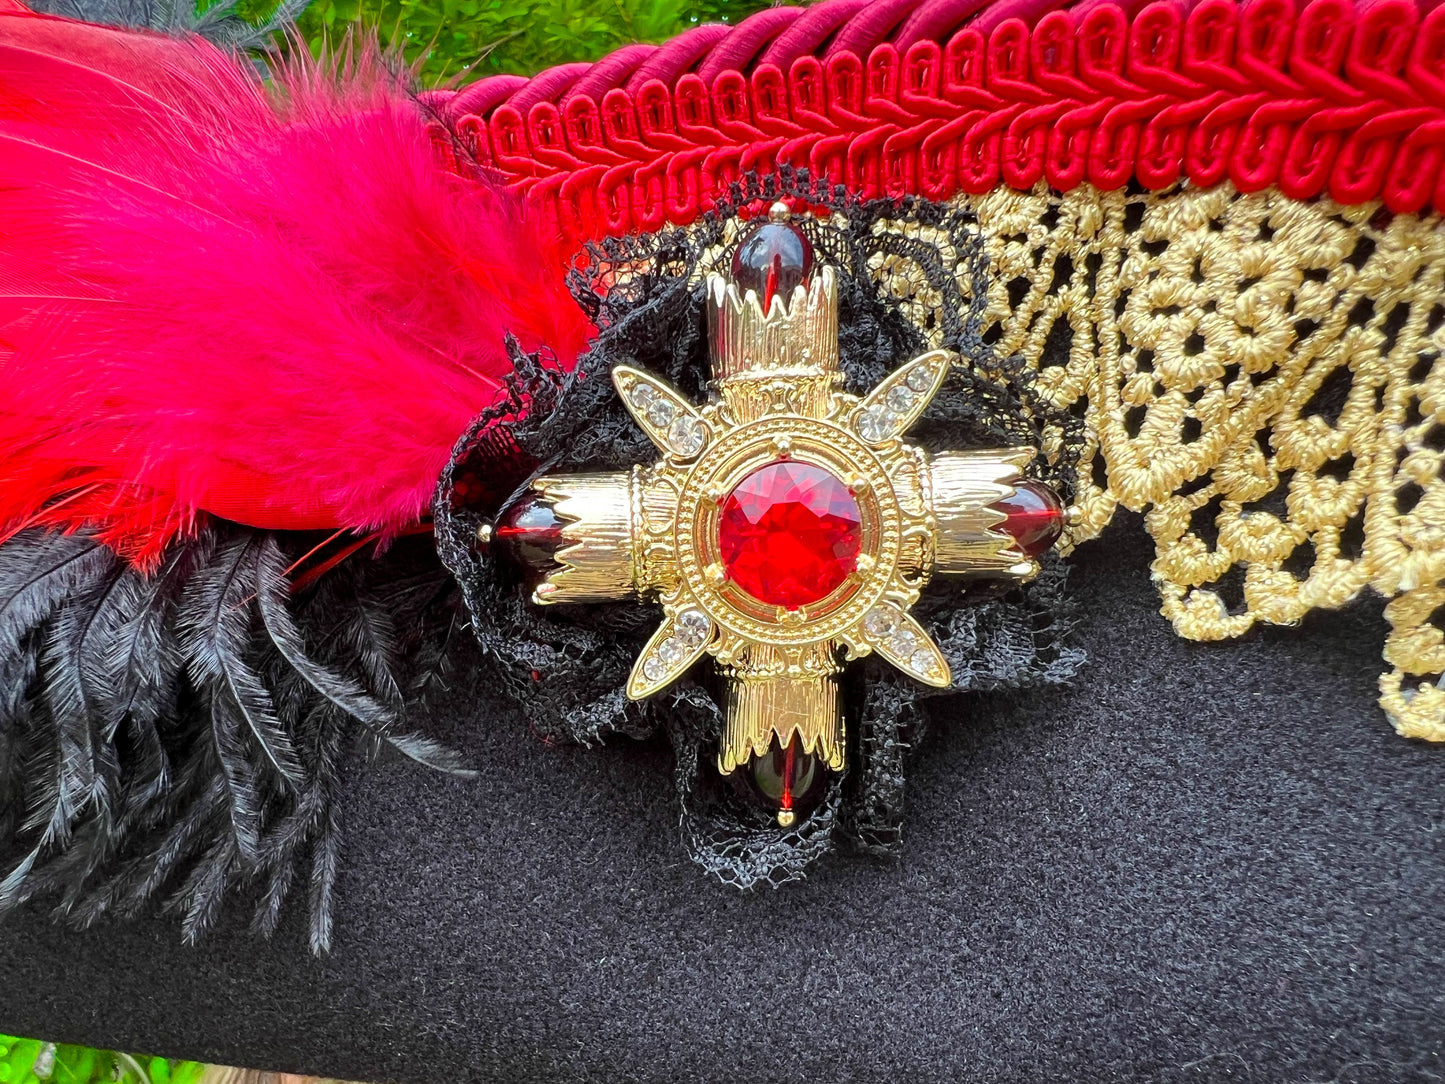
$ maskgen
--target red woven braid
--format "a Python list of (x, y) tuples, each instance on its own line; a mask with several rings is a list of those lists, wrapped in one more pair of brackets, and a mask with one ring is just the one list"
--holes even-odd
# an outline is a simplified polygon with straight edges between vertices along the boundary
[(701, 26), (662, 46), (630, 46), (593, 65), (565, 65), (526, 81), (503, 75), (434, 98), (444, 125), (509, 185), (579, 238), (688, 223), (742, 173), (797, 165), (866, 197), (914, 193), (938, 200), (1003, 184), (1028, 189), (1041, 180), (1062, 191), (1086, 182), (1110, 190), (1134, 180), (1156, 189), (1185, 178), (1205, 187), (1228, 179), (1244, 192), (1275, 186), (1294, 199), (1327, 195), (1347, 205), (1379, 199), (1398, 214), (1445, 208), (1445, 5), (1436, 0), (1249, 0), (1158, 0), (1150, 3), (1086, 0), (1065, 8), (1059, 0), (829, 0), (810, 8), (770, 8), (733, 27)]

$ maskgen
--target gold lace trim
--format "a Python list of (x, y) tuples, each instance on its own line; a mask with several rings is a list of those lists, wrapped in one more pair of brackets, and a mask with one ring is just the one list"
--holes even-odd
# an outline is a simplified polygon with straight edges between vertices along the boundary
[[(1445, 502), (1440, 463), (1445, 452), (1445, 364), (1445, 228), (1439, 216), (1392, 216), (1378, 206), (1292, 201), (1273, 191), (1243, 195), (1226, 186), (1134, 194), (1081, 187), (1069, 193), (997, 191), (956, 201), (977, 215), (990, 258), (989, 337), (999, 353), (1025, 357), (1054, 404), (1083, 414), (1089, 431), (1077, 501), (1084, 515), (1070, 542), (1096, 537), (1119, 505), (1142, 512), (1158, 553), (1152, 567), (1163, 598), (1162, 612), (1186, 639), (1215, 640), (1238, 636), (1257, 622), (1290, 625), (1312, 609), (1340, 607), (1370, 587), (1390, 599), (1380, 703), (1401, 735), (1445, 742)], [(875, 269), (903, 306), (925, 310), (931, 302), (918, 279), (897, 262)]]

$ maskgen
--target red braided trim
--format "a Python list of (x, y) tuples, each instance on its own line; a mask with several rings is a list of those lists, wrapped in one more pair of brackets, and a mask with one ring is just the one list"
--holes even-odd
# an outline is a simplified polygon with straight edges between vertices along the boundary
[(1134, 180), (1157, 190), (1184, 178), (1204, 187), (1227, 180), (1246, 193), (1272, 186), (1299, 200), (1325, 193), (1345, 205), (1380, 199), (1397, 214), (1445, 208), (1445, 3), (1423, 12), (1414, 0), (1248, 0), (1169, 0), (1124, 6), (1109, 0), (1085, 0), (1064, 11), (1056, 0), (831, 0), (810, 8), (770, 8), (733, 28), (699, 27), (662, 46), (631, 46), (594, 65), (567, 65), (523, 83), (502, 76), (435, 99), (445, 125), (483, 163), (571, 234), (592, 237), (690, 222), (744, 173), (797, 165), (868, 198), (915, 193), (936, 200), (1006, 185), (1028, 190), (1041, 180), (1062, 191), (1085, 182), (1110, 190)]

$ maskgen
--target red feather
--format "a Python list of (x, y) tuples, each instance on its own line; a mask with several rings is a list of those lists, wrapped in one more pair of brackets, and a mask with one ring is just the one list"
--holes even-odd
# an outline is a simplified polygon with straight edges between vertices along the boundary
[(425, 111), (372, 50), (346, 65), (345, 79), (308, 60), (283, 71), (268, 89), (245, 62), (204, 42), (109, 29), (0, 8), (0, 538), (30, 524), (97, 527), (119, 551), (146, 562), (205, 513), (273, 529), (342, 528), (393, 533), (421, 519), (453, 443), (475, 415), (494, 401), (510, 365), (503, 341), (510, 332), (527, 348), (550, 347), (566, 365), (584, 348), (591, 329), (563, 285), (575, 245), (545, 232), (498, 190), (446, 168), (429, 135)]

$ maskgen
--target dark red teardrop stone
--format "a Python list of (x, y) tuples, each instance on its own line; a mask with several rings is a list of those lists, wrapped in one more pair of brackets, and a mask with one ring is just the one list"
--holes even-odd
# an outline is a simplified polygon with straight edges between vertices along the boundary
[(558, 566), (554, 556), (564, 543), (562, 535), (563, 522), (558, 516), (552, 503), (535, 494), (529, 494), (508, 508), (494, 525), (492, 545), (516, 566), (530, 586), (534, 586)]
[(1035, 557), (1047, 550), (1059, 539), (1065, 525), (1065, 511), (1062, 501), (1051, 488), (1036, 481), (1025, 479), (1014, 483), (1015, 493), (1011, 496), (993, 503), (993, 507), (1004, 513), (1007, 519), (1000, 526), (1015, 538), (1021, 550), (1030, 557)]
[(744, 796), (763, 809), (773, 813), (791, 809), (800, 820), (820, 804), (826, 792), (829, 773), (818, 757), (803, 752), (799, 739), (795, 735), (788, 747), (782, 749), (775, 746), (741, 766), (729, 777)]
[(813, 268), (814, 256), (812, 243), (800, 228), (788, 221), (765, 221), (755, 225), (739, 244), (732, 261), (732, 277), (741, 292), (755, 290), (765, 313), (775, 295), (789, 300), (795, 288), (808, 280)]

